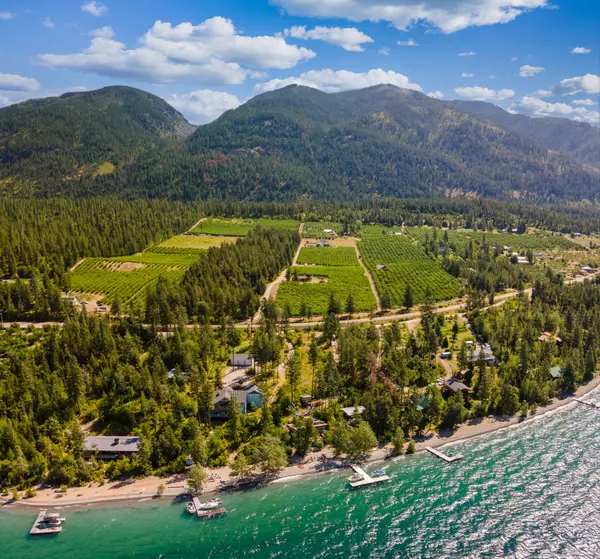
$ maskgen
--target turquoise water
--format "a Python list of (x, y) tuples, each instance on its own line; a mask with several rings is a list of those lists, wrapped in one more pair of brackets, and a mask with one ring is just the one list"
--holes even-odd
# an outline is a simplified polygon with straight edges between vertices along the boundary
[[(494, 558), (549, 558), (600, 559), (600, 411), (577, 404), (564, 411), (547, 415), (527, 425), (447, 447), (448, 453), (461, 452), (465, 459), (450, 466), (429, 455), (407, 456), (385, 464), (391, 483), (351, 492), (347, 485), (348, 471), (277, 483), (256, 491), (224, 496), (228, 516), (203, 522), (184, 513), (184, 505), (153, 501), (116, 507), (65, 508), (67, 520), (63, 534), (34, 539), (26, 536), (35, 514), (23, 509), (0, 510), (0, 555), (3, 559), (208, 558), (407, 558), (431, 559)], [(600, 401), (600, 392), (588, 398)]]

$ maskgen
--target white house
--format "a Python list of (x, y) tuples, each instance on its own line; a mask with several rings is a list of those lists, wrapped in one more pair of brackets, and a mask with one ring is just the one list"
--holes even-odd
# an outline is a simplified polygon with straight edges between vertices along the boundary
[(254, 358), (250, 354), (244, 353), (233, 353), (230, 358), (230, 364), (235, 367), (246, 367), (246, 368), (254, 366)]

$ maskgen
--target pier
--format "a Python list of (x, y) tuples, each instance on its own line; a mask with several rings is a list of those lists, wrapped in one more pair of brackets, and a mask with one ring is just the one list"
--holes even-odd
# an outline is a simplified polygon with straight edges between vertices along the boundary
[(462, 455), (453, 456), (449, 456), (443, 453), (442, 452), (430, 447), (426, 447), (426, 450), (430, 452), (432, 454), (443, 460), (447, 463), (452, 463), (462, 459)]
[[(45, 523), (45, 519), (47, 515), (47, 510), (41, 510), (38, 515), (30, 531), (30, 535), (40, 535), (53, 534), (62, 532), (62, 527), (60, 523), (55, 526), (50, 526)], [(65, 519), (60, 519), (61, 522)]]
[(575, 397), (574, 400), (575, 401), (581, 404), (583, 404), (596, 409), (600, 409), (600, 405), (599, 403), (591, 402), (581, 399), (582, 398)]
[(380, 483), (386, 481), (390, 480), (389, 476), (385, 475), (374, 477), (372, 477), (366, 473), (363, 469), (356, 465), (352, 464), (351, 463), (351, 467), (358, 475), (363, 476), (361, 480), (354, 481), (350, 481), (350, 485), (352, 488), (356, 488)]

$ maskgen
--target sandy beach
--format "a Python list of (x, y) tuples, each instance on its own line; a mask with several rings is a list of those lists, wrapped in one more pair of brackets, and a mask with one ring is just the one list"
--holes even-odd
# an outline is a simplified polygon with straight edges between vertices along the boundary
[[(103, 485), (91, 483), (83, 487), (70, 487), (66, 494), (58, 493), (53, 489), (38, 490), (36, 497), (16, 501), (6, 498), (0, 498), (2, 505), (14, 505), (32, 507), (58, 507), (127, 501), (139, 501), (158, 498), (171, 499), (185, 492), (186, 474), (179, 474), (174, 476), (160, 478), (152, 476), (140, 479), (108, 482)], [(525, 419), (517, 415), (510, 418), (481, 418), (462, 425), (457, 430), (439, 434), (433, 433), (416, 442), (416, 452), (424, 452), (427, 447), (437, 448), (463, 441), (511, 427), (526, 425), (548, 413), (576, 403), (574, 399), (590, 393), (600, 386), (600, 375), (587, 384), (578, 388), (574, 395), (563, 399), (555, 399), (545, 407), (538, 407), (536, 412)], [(326, 447), (323, 451), (308, 454), (302, 461), (292, 459), (290, 465), (281, 471), (272, 481), (279, 481), (334, 471), (342, 467), (343, 459), (334, 459), (332, 449)], [(219, 491), (222, 486), (233, 480), (229, 467), (206, 470), (212, 479), (205, 484), (204, 495)], [(388, 445), (374, 450), (370, 455), (368, 462), (375, 462), (385, 460), (391, 455), (391, 449)], [(166, 488), (159, 498), (157, 490), (161, 483)]]

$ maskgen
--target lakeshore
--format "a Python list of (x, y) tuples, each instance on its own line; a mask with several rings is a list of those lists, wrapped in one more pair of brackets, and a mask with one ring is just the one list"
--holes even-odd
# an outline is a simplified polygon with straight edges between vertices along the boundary
[[(0, 506), (35, 507), (59, 507), (98, 504), (104, 503), (117, 505), (133, 501), (162, 500), (172, 499), (186, 492), (186, 474), (178, 474), (168, 478), (152, 476), (139, 479), (108, 482), (103, 485), (93, 483), (83, 487), (69, 488), (67, 494), (56, 493), (54, 489), (43, 489), (38, 491), (36, 497), (15, 501), (0, 497)], [(547, 405), (538, 407), (535, 413), (530, 413), (526, 418), (516, 415), (509, 418), (487, 417), (464, 424), (454, 431), (434, 433), (415, 439), (417, 453), (425, 453), (427, 447), (436, 449), (514, 427), (527, 425), (557, 410), (564, 410), (570, 405), (581, 405), (576, 399), (591, 393), (600, 386), (600, 376), (596, 376), (588, 383), (579, 387), (572, 395), (563, 399), (556, 398)], [(348, 461), (334, 458), (331, 448), (311, 454), (303, 460), (292, 464), (280, 471), (277, 475), (270, 479), (270, 483), (298, 479), (336, 471), (348, 466)], [(235, 480), (229, 467), (206, 469), (214, 479), (207, 482), (203, 494), (210, 494), (222, 490), (223, 486)], [(376, 448), (364, 463), (374, 463), (388, 460), (394, 456), (389, 446)], [(157, 489), (160, 484), (165, 485), (165, 491), (158, 496)]]

